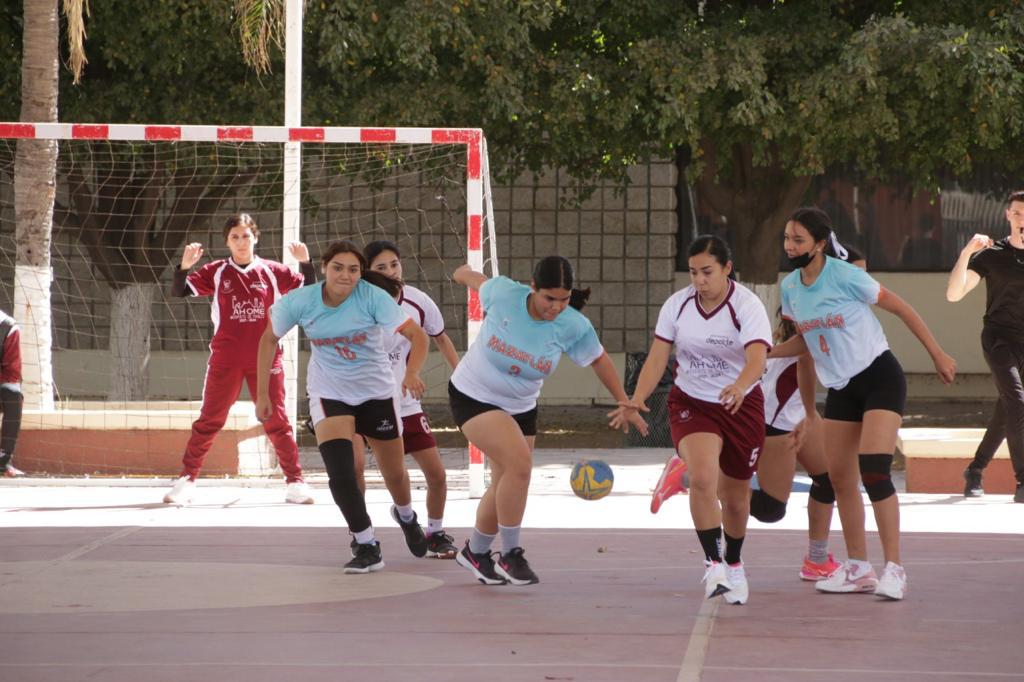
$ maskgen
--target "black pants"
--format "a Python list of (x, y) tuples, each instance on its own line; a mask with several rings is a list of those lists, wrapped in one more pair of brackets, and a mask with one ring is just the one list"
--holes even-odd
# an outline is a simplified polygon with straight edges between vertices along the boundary
[[(1001, 436), (1005, 434), (1012, 464), (1018, 484), (1024, 483), (1024, 384), (1021, 379), (1024, 374), (1024, 344), (1009, 342), (986, 330), (982, 334), (982, 350), (989, 367), (999, 395), (999, 401), (971, 467), (981, 469), (990, 461), (1001, 440)], [(979, 457), (985, 461), (980, 467)], [(989, 448), (990, 453), (982, 448)]]

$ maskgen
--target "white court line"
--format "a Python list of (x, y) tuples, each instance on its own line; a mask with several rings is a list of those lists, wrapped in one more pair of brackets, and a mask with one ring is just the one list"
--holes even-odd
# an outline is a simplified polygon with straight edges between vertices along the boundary
[(708, 648), (716, 614), (720, 604), (720, 598), (704, 599), (695, 619), (695, 622), (677, 678), (677, 682), (698, 682), (702, 674), (706, 653)]
[[(272, 668), (277, 667), (318, 669), (327, 668), (343, 668), (347, 670), (353, 668), (423, 668), (423, 662), (412, 662), (408, 663), (391, 661), (376, 663), (355, 660), (329, 663), (269, 661), (255, 662), (249, 660), (243, 661), (218, 661), (129, 662), (113, 661), (20, 663), (0, 662), (0, 668), (90, 668), (97, 667), (130, 668), (134, 667), (157, 668), (230, 667), (253, 668)], [(594, 663), (590, 661), (532, 663), (526, 662), (515, 663), (501, 662), (501, 668), (568, 668), (572, 669), (583, 668), (620, 670), (639, 669), (675, 669), (675, 665), (642, 663)], [(442, 665), (446, 668), (484, 668), (493, 669), (496, 665), (493, 660), (479, 662), (446, 662)]]
[(93, 542), (78, 548), (54, 560), (55, 563), (64, 562), (72, 560), (82, 556), (104, 545), (115, 541), (126, 536), (142, 530), (142, 526), (137, 526), (122, 529), (109, 535), (103, 537)]
[(953, 677), (960, 679), (975, 679), (982, 678), (1005, 679), (1024, 679), (1024, 673), (1009, 673), (972, 671), (937, 671), (897, 669), (854, 669), (832, 668), (779, 668), (757, 667), (723, 666), (707, 666), (705, 670), (712, 670), (718, 672), (743, 672), (776, 673), (816, 675), (852, 674), (870, 677), (876, 675), (897, 675), (902, 677), (919, 676), (940, 678)]

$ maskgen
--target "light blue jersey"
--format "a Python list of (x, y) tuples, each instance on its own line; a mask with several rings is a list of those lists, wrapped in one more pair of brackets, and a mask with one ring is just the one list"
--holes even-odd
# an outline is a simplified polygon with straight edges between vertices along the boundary
[(453, 373), (451, 381), (458, 390), (476, 400), (498, 406), (512, 414), (519, 414), (534, 409), (544, 380), (553, 373), (563, 352), (579, 366), (589, 366), (603, 354), (604, 350), (590, 321), (580, 312), (570, 307), (564, 310), (552, 322), (532, 319), (526, 307), (531, 288), (504, 277), (496, 277), (485, 282), (480, 289), (480, 301), (486, 315), (479, 335)]
[(388, 293), (361, 279), (351, 294), (338, 306), (333, 308), (324, 304), (322, 296), (324, 282), (293, 290), (271, 307), (270, 318), (274, 334), (281, 337), (296, 325), (301, 326), (310, 342), (311, 354), (307, 375), (307, 391), (311, 397), (334, 399), (354, 406), (372, 399), (394, 398), (396, 387), (384, 341), (385, 336), (393, 334), (410, 318)]
[(807, 287), (801, 282), (799, 269), (785, 276), (781, 284), (782, 312), (783, 316), (794, 321), (813, 357), (818, 378), (824, 386), (834, 389), (842, 389), (851, 378), (865, 369), (889, 347), (881, 325), (869, 306), (877, 303), (881, 290), (880, 284), (859, 267), (838, 259), (826, 257), (825, 266), (814, 283)]

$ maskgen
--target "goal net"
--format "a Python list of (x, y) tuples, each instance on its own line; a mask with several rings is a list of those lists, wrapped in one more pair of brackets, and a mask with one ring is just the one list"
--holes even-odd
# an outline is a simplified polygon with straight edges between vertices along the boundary
[[(230, 256), (220, 230), (229, 214), (250, 213), (260, 228), (258, 256), (289, 263), (285, 245), (294, 238), (305, 242), (319, 274), (319, 255), (331, 241), (347, 237), (361, 246), (378, 238), (394, 241), (401, 249), (405, 281), (425, 291), (441, 308), (448, 333), (457, 348), (465, 349), (479, 327), (480, 309), (476, 294), (452, 283), (450, 273), (463, 262), (491, 274), (497, 274), (485, 139), (476, 129), (322, 128), (36, 124), (0, 124), (0, 277), (0, 308), (14, 316), (22, 330), (26, 404), (16, 458), (18, 468), (45, 475), (177, 475), (191, 423), (198, 415), (212, 326), (209, 298), (175, 298), (169, 288), (186, 242), (202, 242), (206, 254), (198, 264)], [(16, 205), (15, 185), (28, 179), (24, 159), (44, 140), (57, 146), (50, 271), (16, 263), (17, 244), (31, 242), (34, 217)], [(204, 475), (271, 475), (277, 459), (254, 419), (252, 403), (240, 399), (204, 464)], [(433, 347), (424, 371), (426, 413), (447, 413), (445, 385), (450, 371)], [(304, 391), (307, 344), (299, 338), (298, 367), (286, 365), (293, 409), (300, 423), (308, 411)], [(299, 234), (288, 234), (288, 205), (298, 193)], [(482, 484), (482, 456), (472, 452), (470, 477)], [(299, 157), (284, 152), (290, 143), (301, 143)], [(52, 389), (47, 383), (47, 362), (52, 363)], [(297, 172), (287, 173), (289, 163), (301, 164)]]

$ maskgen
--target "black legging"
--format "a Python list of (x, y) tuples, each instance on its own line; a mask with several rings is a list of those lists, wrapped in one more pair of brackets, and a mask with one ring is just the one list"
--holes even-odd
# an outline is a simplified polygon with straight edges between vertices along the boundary
[(1002, 411), (1005, 419), (1005, 433), (1011, 461), (1018, 484), (1024, 484), (1024, 385), (1021, 378), (1024, 373), (1024, 344), (1008, 342), (985, 329), (982, 334), (982, 350), (990, 369), (999, 394), (999, 406), (997, 412)]
[(3, 386), (0, 390), (0, 408), (3, 412), (2, 419), (0, 423), (0, 468), (5, 468), (12, 458), (14, 454), (21, 426), (23, 403), (23, 396), (21, 392)]

